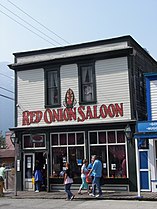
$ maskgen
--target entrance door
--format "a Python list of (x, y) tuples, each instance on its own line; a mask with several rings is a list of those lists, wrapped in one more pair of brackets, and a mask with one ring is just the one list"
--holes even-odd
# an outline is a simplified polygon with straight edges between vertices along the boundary
[(35, 154), (33, 153), (26, 153), (28, 154), (24, 154), (24, 170), (23, 168), (24, 172), (23, 181), (24, 185), (23, 186), (24, 190), (25, 190), (29, 191), (34, 190), (34, 184), (32, 184), (32, 177), (35, 161)]

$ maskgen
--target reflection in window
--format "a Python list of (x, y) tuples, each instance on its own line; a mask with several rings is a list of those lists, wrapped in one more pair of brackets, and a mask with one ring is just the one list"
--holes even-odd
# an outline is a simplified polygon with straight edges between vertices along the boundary
[(74, 145), (75, 143), (75, 133), (69, 133), (68, 136), (68, 144), (70, 145)]
[(66, 145), (67, 144), (66, 135), (67, 134), (60, 134), (60, 145)]
[(97, 132), (90, 132), (90, 144), (97, 144)]
[[(109, 146), (109, 175), (111, 177), (126, 177), (126, 165), (125, 150), (125, 146), (123, 145), (114, 145), (116, 146), (112, 145), (114, 146)], [(124, 161), (122, 160), (125, 160), (125, 164), (124, 166)], [(123, 167), (122, 165), (123, 162)]]
[(53, 134), (51, 137), (51, 144), (54, 145), (58, 145), (58, 134)]
[(106, 142), (106, 132), (98, 132), (99, 140), (99, 144), (107, 143)]
[(24, 135), (23, 138), (23, 147), (24, 149), (35, 148), (41, 148), (41, 147), (45, 148), (46, 146), (46, 142), (45, 135), (43, 134), (39, 134), (37, 135)]
[(77, 133), (76, 136), (77, 144), (84, 144), (84, 134), (82, 133)]
[(117, 131), (117, 142), (120, 143), (125, 143), (125, 138), (124, 131)]
[(115, 143), (116, 141), (115, 135), (115, 131), (109, 131), (108, 134), (108, 143)]

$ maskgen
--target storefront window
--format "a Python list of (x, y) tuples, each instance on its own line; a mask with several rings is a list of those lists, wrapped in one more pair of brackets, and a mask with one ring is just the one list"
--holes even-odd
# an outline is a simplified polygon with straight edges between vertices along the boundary
[[(103, 176), (109, 178), (126, 178), (127, 176), (127, 163), (126, 154), (126, 144), (124, 132), (123, 130), (117, 130), (109, 131), (93, 131), (89, 133), (90, 151), (90, 158), (92, 155), (96, 155), (101, 159), (103, 167)], [(97, 141), (97, 137), (98, 135), (98, 139)]]
[(35, 148), (33, 149), (38, 148), (45, 148), (46, 146), (46, 139), (44, 134), (35, 134), (37, 135), (33, 134), (35, 135), (24, 135), (23, 138), (23, 147), (24, 149)]
[[(74, 173), (75, 178), (76, 177), (79, 176), (80, 178), (80, 170), (82, 163), (83, 158), (84, 160), (85, 152), (85, 145), (84, 132), (79, 132), (75, 133), (65, 133), (51, 134), (51, 157), (52, 161), (51, 174), (53, 179), (55, 177), (60, 178), (60, 172), (64, 170), (65, 168), (65, 163), (68, 162), (69, 162)], [(56, 145), (56, 141), (58, 140), (58, 142)]]

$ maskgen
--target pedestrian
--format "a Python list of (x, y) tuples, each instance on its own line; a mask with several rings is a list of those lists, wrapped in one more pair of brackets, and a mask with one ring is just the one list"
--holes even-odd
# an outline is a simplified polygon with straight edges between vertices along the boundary
[(71, 190), (71, 186), (73, 182), (73, 176), (72, 171), (70, 167), (70, 165), (67, 161), (66, 163), (66, 169), (64, 175), (64, 180), (65, 192), (67, 193), (67, 197), (66, 200), (73, 200), (75, 196), (76, 195), (72, 194)]
[(42, 176), (41, 168), (40, 164), (38, 160), (36, 160), (35, 164), (34, 173), (35, 187), (35, 192), (39, 192), (40, 190), (43, 179)]
[[(94, 162), (93, 161), (93, 157), (91, 157), (91, 161), (88, 165), (87, 170), (88, 168), (88, 171), (89, 173), (92, 168)], [(89, 183), (88, 185), (88, 189), (91, 193), (92, 191), (92, 187)], [(90, 174), (90, 175), (93, 181), (94, 176), (93, 173), (93, 170)], [(92, 182), (91, 181), (91, 183), (92, 183)]]
[[(100, 180), (102, 176), (102, 163), (95, 154), (92, 158), (93, 162), (94, 162), (92, 168), (88, 174), (89, 176), (93, 171), (93, 175), (94, 177), (92, 183), (92, 193), (88, 194), (95, 197), (100, 197), (102, 196), (102, 192), (100, 182)], [(98, 189), (98, 193), (96, 196), (96, 187)]]
[[(3, 185), (3, 189), (6, 189), (4, 187), (5, 173), (5, 163), (1, 164), (0, 165), (0, 181), (1, 181)], [(2, 191), (3, 191), (3, 190), (2, 189)]]
[(78, 194), (81, 194), (81, 190), (83, 189), (87, 189), (87, 193), (89, 193), (87, 181), (86, 183), (86, 177), (88, 173), (88, 168), (87, 170), (88, 163), (87, 159), (84, 159), (83, 162), (83, 164), (81, 168), (81, 177), (82, 183), (78, 191)]

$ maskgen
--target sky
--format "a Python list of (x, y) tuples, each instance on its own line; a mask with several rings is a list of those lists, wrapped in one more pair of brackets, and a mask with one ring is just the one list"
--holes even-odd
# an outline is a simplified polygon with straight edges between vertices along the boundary
[[(147, 49), (153, 58), (157, 60), (157, 28), (156, 24), (157, 20), (157, 14), (156, 10), (157, 6), (157, 0), (77, 0), (4, 0), (0, 0), (0, 62), (5, 62), (14, 63), (14, 57), (12, 53), (36, 50), (81, 43), (112, 38), (127, 35), (131, 35), (142, 47)], [(32, 18), (36, 20), (35, 22)], [(39, 25), (36, 21), (40, 23)]]

